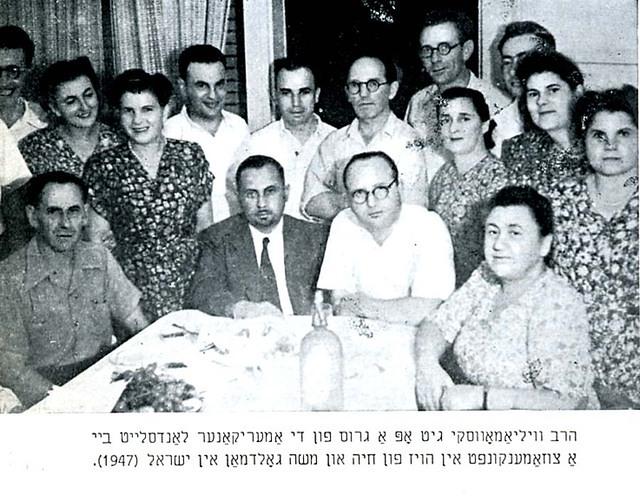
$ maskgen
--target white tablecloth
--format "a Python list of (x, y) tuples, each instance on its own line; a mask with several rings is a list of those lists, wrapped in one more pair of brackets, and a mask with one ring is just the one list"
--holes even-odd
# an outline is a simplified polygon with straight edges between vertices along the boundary
[[(121, 381), (111, 382), (112, 372), (143, 367), (154, 362), (158, 364), (158, 371), (186, 381), (194, 385), (203, 398), (202, 412), (228, 411), (287, 411), (300, 409), (299, 369), (298, 349), (303, 336), (311, 330), (311, 318), (306, 316), (268, 317), (246, 320), (213, 317), (196, 310), (186, 310), (167, 315), (157, 321), (29, 410), (34, 413), (69, 412), (111, 412), (126, 383)], [(341, 338), (344, 355), (344, 410), (415, 410), (413, 346), (415, 329), (407, 327), (348, 317), (329, 317), (329, 328)], [(211, 339), (225, 340), (231, 335), (235, 341), (241, 339), (250, 347), (284, 338), (291, 343), (293, 351), (260, 358), (261, 350), (244, 349), (241, 355), (232, 349), (229, 357), (220, 357), (213, 351), (200, 352), (201, 345)], [(161, 334), (180, 331), (175, 324), (200, 334), (199, 339), (189, 336), (163, 338)], [(170, 361), (185, 364), (185, 368), (165, 368)], [(244, 329), (248, 339), (235, 335)]]

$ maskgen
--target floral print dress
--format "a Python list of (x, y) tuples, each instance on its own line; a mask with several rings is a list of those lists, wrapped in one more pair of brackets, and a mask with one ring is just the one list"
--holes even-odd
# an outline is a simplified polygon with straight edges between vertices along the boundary
[(143, 293), (143, 308), (150, 321), (182, 308), (185, 291), (192, 277), (198, 250), (195, 235), (198, 209), (210, 198), (213, 179), (203, 152), (197, 144), (185, 141), (167, 139), (155, 179), (151, 178), (127, 144), (121, 145), (91, 157), (86, 165), (84, 178), (89, 188), (90, 202), (94, 210), (109, 222), (116, 241), (115, 255), (129, 278)]
[(483, 204), (509, 182), (503, 163), (492, 154), (488, 154), (474, 167), (461, 175), (453, 162), (448, 162), (439, 169), (429, 187), (429, 208), (439, 214), (447, 226), (453, 242), (456, 277), (456, 287), (460, 287), (485, 258), (483, 248), (484, 236), (482, 214)]
[(625, 207), (608, 220), (595, 211), (587, 187), (585, 176), (578, 179), (565, 179), (551, 195), (554, 207), (555, 235), (552, 257), (553, 265), (558, 272), (566, 277), (583, 296), (588, 308), (593, 358), (598, 385), (629, 399), (640, 407), (640, 309), (639, 274), (638, 198), (637, 194), (631, 198)]
[(561, 277), (547, 269), (522, 296), (499, 312), (493, 312), (496, 297), (501, 288), (499, 280), (484, 262), (472, 275), (469, 280), (438, 308), (431, 320), (440, 330), (447, 341), (453, 344), (453, 352), (458, 365), (469, 383), (490, 387), (552, 390), (564, 396), (578, 399), (580, 408), (598, 408), (598, 400), (592, 387), (593, 376), (590, 358), (587, 315), (580, 295)]
[[(35, 175), (51, 171), (64, 171), (82, 177), (85, 163), (60, 134), (56, 127), (46, 127), (30, 134), (19, 142), (19, 149), (31, 172)], [(99, 123), (98, 142), (93, 153), (98, 153), (124, 143), (124, 138), (106, 124)]]
[(582, 150), (576, 146), (565, 150), (559, 147), (547, 133), (539, 130), (534, 130), (504, 141), (501, 158), (510, 176), (510, 184), (532, 186), (542, 195), (547, 196), (561, 179), (572, 176), (576, 177), (584, 174), (587, 169), (586, 161)]

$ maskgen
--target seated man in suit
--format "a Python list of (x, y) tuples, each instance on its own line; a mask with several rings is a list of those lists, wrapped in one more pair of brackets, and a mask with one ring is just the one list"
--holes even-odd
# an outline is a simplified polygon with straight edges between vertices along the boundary
[(187, 303), (192, 307), (213, 315), (241, 318), (272, 314), (310, 314), (316, 282), (323, 257), (327, 235), (325, 227), (293, 218), (282, 213), (288, 196), (288, 187), (285, 183), (283, 167), (274, 159), (268, 156), (256, 155), (247, 158), (239, 165), (236, 174), (237, 191), (242, 213), (216, 223), (200, 234), (201, 252)]
[(317, 288), (332, 291), (332, 301), (337, 314), (363, 317), (412, 325), (416, 325), (453, 292), (455, 280), (452, 243), (446, 226), (438, 215), (421, 206), (403, 203), (397, 166), (390, 156), (380, 151), (358, 153), (348, 162), (343, 172), (343, 180), (351, 206), (339, 213), (333, 220)]

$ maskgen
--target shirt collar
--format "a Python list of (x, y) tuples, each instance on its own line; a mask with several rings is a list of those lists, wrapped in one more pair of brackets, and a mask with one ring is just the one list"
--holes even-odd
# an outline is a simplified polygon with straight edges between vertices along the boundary
[[(277, 122), (278, 126), (278, 130), (283, 134), (285, 134), (294, 137), (290, 130), (286, 126), (284, 121), (281, 117)], [(320, 117), (314, 113), (313, 116), (316, 126), (312, 135), (313, 136), (319, 133), (320, 125)]]
[[(394, 136), (397, 127), (397, 123), (399, 120), (391, 110), (385, 123), (382, 128), (378, 131), (374, 137), (383, 134), (390, 137)], [(356, 137), (362, 139), (359, 129), (359, 119), (355, 118), (347, 127), (346, 135), (350, 137)]]
[[(188, 124), (192, 127), (198, 128), (206, 131), (206, 129), (196, 122), (192, 120), (188, 113), (186, 105), (183, 105), (180, 114), (184, 117)], [(225, 114), (226, 114), (225, 110), (221, 110), (221, 114), (222, 118), (219, 126), (218, 131), (222, 128), (225, 123), (226, 118)]]
[(280, 220), (276, 225), (270, 233), (265, 233), (256, 228), (249, 223), (249, 227), (251, 234), (253, 240), (260, 243), (260, 247), (262, 244), (262, 240), (266, 237), (272, 239), (282, 235), (283, 233), (283, 216)]
[[(24, 285), (26, 290), (30, 290), (44, 280), (49, 277), (53, 270), (50, 261), (50, 254), (52, 251), (46, 249), (43, 251), (38, 244), (36, 237), (33, 237), (27, 245), (26, 250), (26, 267)], [(82, 241), (79, 241), (74, 251), (72, 262), (73, 272), (72, 276), (76, 276), (76, 270), (81, 270), (101, 267), (101, 262), (98, 250), (87, 248), (88, 244)]]

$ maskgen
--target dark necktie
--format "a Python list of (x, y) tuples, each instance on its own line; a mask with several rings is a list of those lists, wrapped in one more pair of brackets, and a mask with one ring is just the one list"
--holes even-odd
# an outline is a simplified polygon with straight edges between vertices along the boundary
[(281, 309), (279, 298), (275, 273), (270, 260), (268, 250), (269, 238), (265, 237), (263, 240), (263, 246), (261, 255), (260, 272), (262, 279), (263, 300), (271, 303)]

